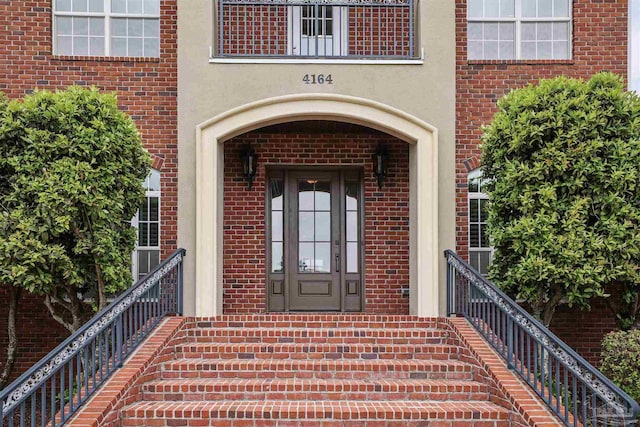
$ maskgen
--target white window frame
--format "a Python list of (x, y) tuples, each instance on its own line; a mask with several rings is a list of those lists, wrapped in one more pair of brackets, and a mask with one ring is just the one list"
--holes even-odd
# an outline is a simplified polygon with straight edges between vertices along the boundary
[(144, 203), (148, 203), (148, 199), (154, 197), (158, 199), (158, 246), (138, 246), (139, 209), (131, 221), (132, 228), (133, 226), (136, 230), (136, 246), (132, 254), (132, 274), (134, 279), (134, 283), (139, 280), (138, 251), (152, 251), (157, 250), (159, 253), (159, 262), (162, 262), (161, 257), (162, 215), (162, 208), (161, 185), (158, 190), (149, 190), (149, 180), (152, 173), (157, 172), (161, 183), (161, 175), (159, 171), (153, 169), (149, 176), (145, 180), (144, 184), (145, 192), (145, 196)]
[[(493, 17), (487, 18), (469, 17), (467, 11), (467, 30), (470, 23), (515, 23), (515, 30), (514, 44), (515, 54), (514, 58), (494, 59), (489, 60), (522, 60), (571, 60), (573, 56), (573, 0), (568, 0), (568, 17), (536, 17), (528, 18), (522, 17), (522, 12), (521, 1), (534, 1), (532, 0), (514, 0), (514, 17)], [(535, 58), (521, 58), (521, 28), (523, 23), (545, 23), (564, 22), (568, 23), (568, 53), (567, 58), (541, 59)], [(485, 58), (474, 58), (473, 60), (488, 60)]]
[[(332, 7), (332, 29), (333, 31), (331, 44), (334, 54), (337, 50), (338, 54), (333, 55), (319, 54), (303, 55), (314, 57), (331, 57), (348, 56), (348, 6), (333, 6), (329, 3), (318, 6)], [(287, 8), (287, 54), (290, 56), (301, 56), (302, 46), (302, 9), (304, 5), (299, 6), (292, 6)], [(324, 37), (318, 35), (315, 37)]]
[(629, 89), (640, 93), (640, 0), (629, 0), (629, 28), (628, 33), (629, 43), (629, 58), (628, 63), (629, 85)]
[[(489, 200), (488, 194), (482, 192), (482, 173), (480, 169), (475, 170), (470, 172), (467, 177), (467, 229), (469, 261), (471, 262), (472, 253), (489, 252), (489, 266), (493, 257), (494, 249), (492, 246), (483, 247), (481, 239), (479, 236), (479, 247), (471, 247), (471, 224), (472, 226), (471, 217), (471, 200)], [(479, 190), (481, 191), (473, 192), (469, 191), (469, 182), (473, 179), (479, 179)], [(477, 222), (472, 223), (474, 224), (486, 224), (486, 222), (482, 222), (479, 217)]]
[[(153, 19), (157, 19), (160, 27), (160, 11), (156, 14), (134, 13), (115, 13), (111, 12), (111, 0), (104, 0), (103, 12), (89, 12), (57, 11), (57, 0), (53, 0), (52, 11), (52, 35), (53, 51), (54, 55), (61, 55), (58, 52), (57, 39), (58, 35), (57, 30), (57, 17), (73, 17), (102, 18), (105, 20), (104, 25), (104, 54), (99, 56), (107, 57), (111, 56), (111, 20), (115, 18)], [(70, 56), (92, 56), (94, 55), (74, 54)], [(155, 58), (160, 56), (160, 47), (157, 56), (150, 56), (148, 57)], [(161, 32), (159, 27), (159, 43), (161, 43)], [(127, 55), (127, 57), (145, 57), (143, 56), (131, 56)], [(160, 7), (161, 5), (161, 0), (158, 0)]]

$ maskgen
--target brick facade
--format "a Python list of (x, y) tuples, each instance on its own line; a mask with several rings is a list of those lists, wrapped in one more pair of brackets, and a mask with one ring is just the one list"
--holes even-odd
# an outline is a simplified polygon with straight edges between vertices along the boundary
[[(408, 297), (402, 297), (401, 290), (409, 286), (409, 182), (408, 169), (409, 149), (407, 144), (383, 133), (356, 126), (323, 122), (307, 123), (268, 127), (237, 137), (225, 143), (224, 192), (224, 314), (265, 312), (266, 255), (265, 220), (265, 165), (328, 165), (361, 166), (364, 172), (365, 222), (365, 311), (371, 313), (408, 314)], [(380, 142), (390, 150), (389, 175), (380, 191), (372, 173), (372, 155)], [(241, 150), (249, 142), (255, 150), (259, 158), (258, 171), (252, 190), (247, 190), (247, 184), (242, 175)]]
[[(15, 1), (0, 1), (0, 90), (12, 99), (20, 98), (35, 88), (52, 90), (65, 88), (71, 85), (96, 86), (105, 91), (117, 91), (119, 107), (133, 117), (144, 144), (153, 157), (153, 167), (161, 171), (162, 207), (161, 245), (163, 259), (176, 248), (177, 232), (177, 0), (161, 0), (161, 41), (159, 58), (81, 57), (65, 57), (52, 55), (52, 21), (51, 0), (35, 0)], [(23, 372), (63, 340), (69, 334), (53, 320), (40, 300), (25, 293), (22, 297), (18, 315), (18, 333), (20, 344), (13, 377)], [(4, 290), (0, 287), (0, 368), (6, 359), (6, 316), (8, 305)]]

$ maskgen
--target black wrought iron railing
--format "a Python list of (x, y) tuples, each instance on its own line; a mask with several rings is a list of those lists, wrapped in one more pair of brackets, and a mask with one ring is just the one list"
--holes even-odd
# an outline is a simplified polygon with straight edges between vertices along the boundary
[(77, 410), (109, 377), (151, 332), (166, 315), (182, 313), (182, 262), (186, 250), (179, 249), (142, 279), (125, 292), (10, 385), (0, 392), (0, 427), (27, 426), (59, 426), (64, 424)]
[(559, 418), (568, 426), (631, 426), (636, 424), (640, 413), (640, 405), (545, 327), (493, 284), (451, 250), (446, 250), (445, 255), (448, 264), (447, 275), (447, 315), (463, 315), (501, 355), (506, 360), (508, 367), (518, 373)]

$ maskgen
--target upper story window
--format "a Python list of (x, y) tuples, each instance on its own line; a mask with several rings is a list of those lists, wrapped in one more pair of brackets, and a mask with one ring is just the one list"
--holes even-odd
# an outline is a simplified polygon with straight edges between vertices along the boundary
[(159, 57), (160, 47), (160, 0), (54, 0), (54, 53), (58, 55), (85, 56)]
[(487, 229), (487, 222), (488, 216), (487, 205), (489, 200), (488, 196), (483, 189), (484, 181), (482, 177), (481, 170), (477, 169), (468, 175), (468, 218), (469, 240), (469, 257), (470, 265), (478, 270), (482, 274), (486, 276), (493, 253), (493, 249), (490, 244)]
[(468, 40), (468, 60), (513, 59), (569, 59), (571, 54), (571, 9), (570, 0), (468, 0), (467, 8), (468, 26), (467, 36)]

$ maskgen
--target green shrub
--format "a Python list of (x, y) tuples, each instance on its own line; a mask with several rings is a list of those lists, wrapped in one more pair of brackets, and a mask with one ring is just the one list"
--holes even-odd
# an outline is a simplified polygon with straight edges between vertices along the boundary
[(602, 361), (601, 370), (620, 387), (628, 393), (631, 397), (640, 402), (640, 330), (636, 329), (630, 331), (612, 332), (605, 337), (602, 344)]

